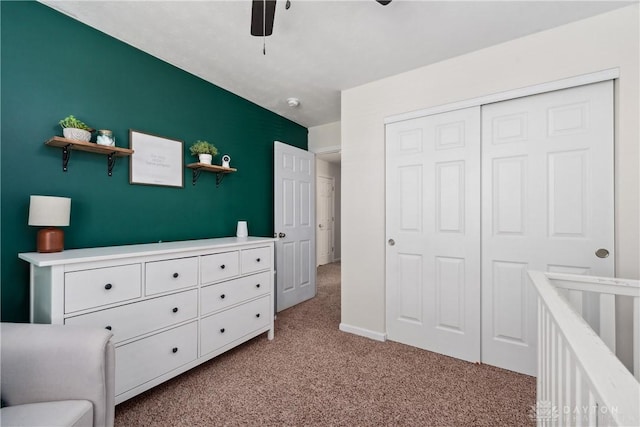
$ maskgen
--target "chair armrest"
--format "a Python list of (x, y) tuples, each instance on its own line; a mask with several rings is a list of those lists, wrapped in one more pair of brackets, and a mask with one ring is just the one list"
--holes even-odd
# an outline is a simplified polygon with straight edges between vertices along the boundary
[(112, 335), (109, 331), (96, 328), (56, 325), (2, 323), (0, 327), (1, 351), (1, 389), (2, 399), (9, 405), (61, 400), (90, 400), (94, 407), (94, 426), (113, 426), (115, 406), (115, 363), (114, 348), (110, 339)]

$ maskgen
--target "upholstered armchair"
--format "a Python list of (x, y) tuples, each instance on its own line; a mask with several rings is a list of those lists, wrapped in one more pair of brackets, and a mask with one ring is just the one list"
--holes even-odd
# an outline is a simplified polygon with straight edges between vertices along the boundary
[(0, 425), (5, 426), (86, 426), (109, 427), (113, 425), (115, 408), (114, 400), (115, 364), (114, 348), (110, 339), (112, 335), (109, 331), (95, 328), (53, 325), (2, 323), (0, 327), (1, 363), (0, 367), (1, 381), (1, 394), (3, 407), (0, 411)]

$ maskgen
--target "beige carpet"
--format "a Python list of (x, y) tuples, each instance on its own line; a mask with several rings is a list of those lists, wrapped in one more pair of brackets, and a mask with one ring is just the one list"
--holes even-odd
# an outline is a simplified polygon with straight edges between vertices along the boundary
[(277, 314), (275, 341), (269, 342), (264, 334), (184, 374), (117, 406), (116, 411), (116, 426), (196, 426), (275, 425), (298, 426), (308, 425), (331, 426), (505, 426), (533, 425), (528, 409), (535, 403), (535, 378), (484, 365), (477, 365), (393, 342), (378, 342), (339, 331), (340, 315), (340, 264), (335, 263), (318, 268), (318, 297)]

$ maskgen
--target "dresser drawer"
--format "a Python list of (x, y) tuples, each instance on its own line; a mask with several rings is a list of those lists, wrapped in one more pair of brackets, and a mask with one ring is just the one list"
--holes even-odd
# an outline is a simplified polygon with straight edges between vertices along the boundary
[(115, 386), (117, 395), (147, 382), (196, 359), (197, 355), (197, 321), (116, 348)]
[(268, 293), (270, 290), (270, 276), (269, 272), (265, 272), (257, 274), (219, 283), (202, 288), (201, 292), (200, 307), (200, 311), (202, 315), (217, 311), (246, 300)]
[(270, 247), (260, 248), (241, 250), (242, 272), (244, 274), (269, 269), (272, 267), (271, 251)]
[(65, 273), (64, 298), (64, 313), (70, 313), (81, 310), (141, 297), (141, 264), (132, 264), (123, 266), (109, 267)]
[(201, 351), (201, 356), (213, 351), (230, 343), (256, 330), (269, 325), (270, 303), (270, 297), (264, 297), (259, 299), (202, 319), (200, 329)]
[(145, 294), (148, 295), (185, 288), (197, 285), (197, 281), (198, 261), (197, 257), (192, 257), (188, 258), (174, 259), (163, 261), (151, 262), (145, 263)]
[(65, 324), (70, 325), (95, 326), (110, 329), (114, 335), (113, 339), (115, 344), (122, 341), (178, 323), (197, 317), (197, 289), (188, 291), (146, 300), (65, 319)]
[(201, 263), (200, 267), (201, 271), (201, 283), (203, 284), (215, 282), (236, 276), (239, 274), (239, 254), (237, 250), (232, 252), (228, 252), (204, 256), (201, 257)]

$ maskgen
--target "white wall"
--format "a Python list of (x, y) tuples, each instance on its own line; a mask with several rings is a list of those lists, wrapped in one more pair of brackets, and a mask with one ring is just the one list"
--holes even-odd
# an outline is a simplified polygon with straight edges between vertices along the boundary
[(326, 151), (334, 151), (340, 149), (341, 141), (341, 122), (334, 122), (323, 125), (308, 128), (308, 150), (316, 153)]
[[(340, 164), (332, 163), (318, 159), (316, 159), (316, 178), (319, 176), (334, 178), (335, 195), (334, 216), (334, 245), (333, 262), (341, 259), (341, 187), (341, 173)], [(316, 212), (316, 218), (318, 218), (318, 212)], [(316, 209), (319, 204), (316, 202)], [(320, 192), (316, 190), (316, 195)], [(315, 242), (318, 242), (317, 237)]]
[[(308, 150), (315, 153), (333, 153), (331, 154), (320, 154), (321, 157), (328, 158), (340, 158), (341, 140), (341, 122), (335, 122), (308, 128)], [(335, 203), (334, 210), (335, 216), (334, 229), (334, 260), (341, 260), (341, 165), (338, 163), (331, 163), (322, 159), (316, 158), (316, 177), (320, 176), (333, 177), (335, 185)]]
[(342, 327), (378, 335), (385, 333), (385, 204), (384, 119), (388, 116), (482, 96), (616, 67), (620, 68), (620, 77), (616, 85), (616, 141), (615, 145), (616, 225), (616, 269), (618, 277), (639, 278), (640, 189), (639, 164), (640, 151), (639, 24), (640, 12), (637, 4), (605, 14), (505, 43), (351, 89), (342, 92), (342, 224)]

